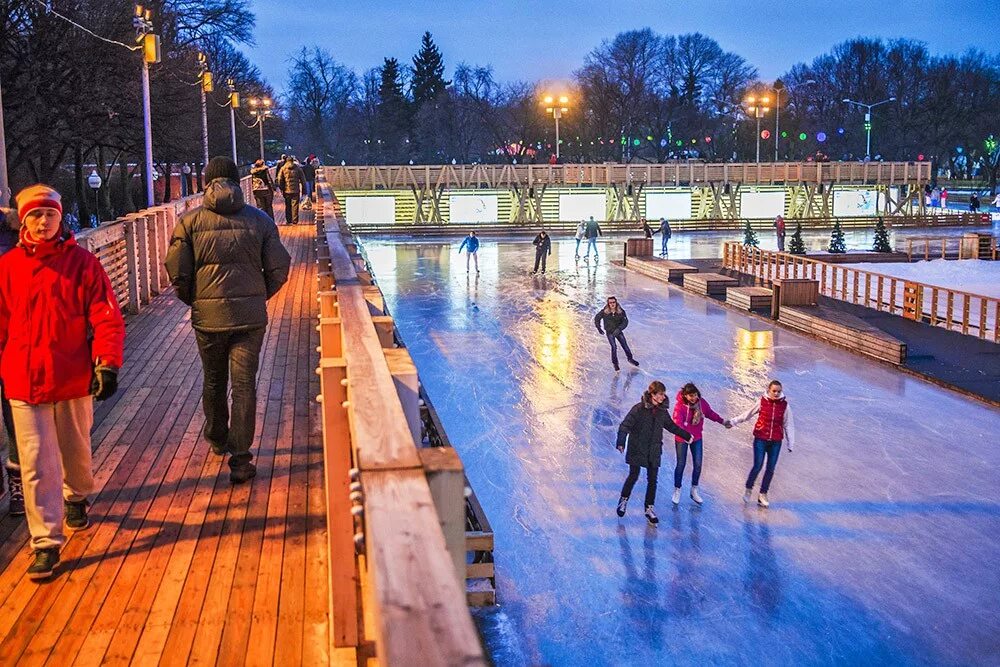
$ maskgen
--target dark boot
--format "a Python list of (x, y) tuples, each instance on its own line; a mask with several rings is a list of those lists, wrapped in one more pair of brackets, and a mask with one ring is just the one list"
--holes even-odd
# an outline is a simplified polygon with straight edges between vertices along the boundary
[(75, 530), (83, 530), (90, 526), (87, 511), (88, 502), (85, 500), (76, 502), (70, 501), (64, 501), (65, 515), (65, 522), (68, 528)]
[(8, 462), (6, 466), (8, 475), (10, 497), (8, 513), (12, 516), (21, 516), (25, 515), (25, 510), (23, 488), (20, 467)]
[(53, 575), (54, 571), (60, 560), (59, 550), (56, 546), (52, 548), (34, 551), (34, 561), (27, 571), (27, 575), (29, 579), (36, 580), (45, 579)]
[(248, 462), (232, 467), (230, 475), (230, 479), (233, 484), (245, 483), (256, 476), (256, 468), (254, 464)]

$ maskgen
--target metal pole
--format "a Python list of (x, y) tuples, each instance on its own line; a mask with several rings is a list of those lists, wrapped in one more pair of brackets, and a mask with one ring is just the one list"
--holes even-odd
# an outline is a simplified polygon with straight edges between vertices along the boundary
[(774, 161), (778, 163), (779, 157), (779, 149), (778, 144), (780, 135), (779, 130), (780, 102), (780, 95), (781, 89), (776, 87), (775, 92), (776, 92), (775, 113), (775, 131), (774, 135), (775, 151), (775, 156)]
[(761, 131), (760, 129), (762, 116), (758, 108), (756, 115), (756, 126), (757, 130), (756, 137), (756, 162), (759, 163), (760, 161), (760, 147)]
[(232, 153), (234, 163), (238, 164), (235, 119), (235, 111), (231, 100), (230, 104), (231, 120), (231, 131)]
[(871, 130), (871, 108), (870, 106), (865, 116), (866, 132), (866, 158), (870, 158)]
[(263, 121), (264, 117), (260, 114), (258, 117), (259, 134), (260, 152), (260, 159), (263, 160), (264, 158), (264, 144), (263, 125)]
[(203, 154), (203, 165), (207, 165), (209, 160), (208, 128), (206, 95), (204, 87), (204, 83), (200, 86), (201, 94), (201, 119), (202, 123), (201, 134)]
[(149, 65), (143, 57), (142, 77), (143, 111), (145, 155), (145, 176), (147, 196), (147, 207), (154, 207), (153, 166), (151, 124), (150, 91)]
[(560, 155), (559, 130), (559, 119), (561, 114), (557, 111), (554, 115), (555, 121), (555, 130), (556, 152), (556, 157), (558, 162)]
[[(10, 197), (8, 176), (3, 115), (2, 92), (0, 92), (0, 206), (8, 206)], [(0, 84), (0, 89), (2, 89), (2, 84)]]

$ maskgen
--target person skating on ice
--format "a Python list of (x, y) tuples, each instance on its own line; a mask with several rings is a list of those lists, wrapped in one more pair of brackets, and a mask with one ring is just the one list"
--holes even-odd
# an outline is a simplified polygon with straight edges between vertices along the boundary
[(587, 225), (586, 221), (581, 221), (577, 226), (575, 237), (576, 244), (575, 253), (575, 259), (579, 259), (580, 256), (579, 251), (580, 245), (582, 241), (585, 237)]
[(753, 433), (754, 460), (745, 485), (744, 502), (749, 503), (756, 479), (766, 460), (766, 465), (757, 503), (762, 507), (768, 507), (769, 503), (767, 495), (772, 481), (783, 441), (790, 453), (794, 440), (794, 432), (791, 409), (783, 392), (781, 383), (773, 379), (768, 386), (767, 392), (756, 404), (743, 414), (726, 421), (726, 428), (751, 420), (756, 417)]
[(672, 501), (675, 506), (680, 502), (683, 474), (686, 466), (687, 454), (690, 448), (693, 468), (692, 472), (690, 498), (699, 505), (703, 502), (698, 490), (703, 458), (703, 444), (702, 437), (705, 420), (708, 419), (723, 425), (726, 421), (714, 411), (708, 402), (701, 395), (697, 387), (692, 383), (686, 383), (676, 395), (673, 417), (674, 422), (692, 435), (693, 441), (689, 443), (679, 437), (675, 437), (676, 463), (674, 471), (674, 489)]
[(639, 362), (634, 357), (623, 332), (628, 325), (628, 317), (617, 301), (616, 297), (612, 296), (607, 299), (605, 307), (598, 311), (594, 318), (594, 323), (599, 333), (606, 336), (609, 342), (611, 350), (611, 361), (616, 372), (620, 370), (617, 353), (617, 343), (620, 343), (629, 363), (635, 366), (639, 366)]
[(478, 251), (480, 243), (475, 230), (469, 232), (469, 234), (463, 241), (458, 251), (460, 255), (463, 249), (467, 249), (467, 273), (469, 273), (470, 267), (470, 260), (474, 260), (476, 273), (480, 273), (478, 266)]
[(536, 248), (534, 267), (531, 274), (537, 274), (541, 265), (541, 274), (546, 273), (546, 263), (547, 257), (551, 255), (551, 238), (543, 229), (535, 238), (532, 243)]
[(591, 215), (586, 223), (584, 235), (587, 240), (587, 247), (585, 250), (584, 259), (588, 258), (592, 248), (593, 250), (594, 259), (598, 259), (597, 244), (597, 238), (602, 235), (602, 231), (599, 225)]
[(642, 396), (642, 400), (631, 408), (618, 429), (616, 447), (621, 452), (625, 452), (629, 471), (622, 488), (616, 511), (619, 518), (625, 515), (628, 500), (642, 468), (647, 470), (647, 484), (645, 496), (645, 515), (650, 524), (656, 525), (659, 521), (654, 509), (657, 486), (657, 477), (662, 455), (662, 438), (664, 429), (690, 443), (694, 440), (691, 434), (679, 426), (671, 419), (665, 385), (659, 381), (652, 381)]
[(660, 218), (660, 225), (658, 231), (661, 235), (661, 256), (666, 257), (668, 253), (668, 243), (672, 235), (672, 232), (669, 223), (665, 218)]

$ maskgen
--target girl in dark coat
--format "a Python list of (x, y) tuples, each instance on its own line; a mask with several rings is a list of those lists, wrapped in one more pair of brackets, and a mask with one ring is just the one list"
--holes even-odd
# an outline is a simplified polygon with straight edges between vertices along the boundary
[(619, 370), (617, 351), (617, 344), (620, 343), (629, 363), (635, 366), (639, 366), (639, 362), (635, 359), (624, 335), (623, 331), (628, 325), (628, 317), (617, 301), (616, 297), (612, 296), (607, 299), (605, 307), (598, 311), (594, 318), (594, 323), (600, 334), (607, 336), (611, 349), (611, 359), (615, 372)]
[(639, 403), (633, 406), (619, 427), (616, 448), (625, 453), (627, 444), (626, 462), (629, 466), (629, 473), (624, 483), (617, 508), (618, 517), (624, 516), (628, 500), (642, 468), (647, 469), (647, 485), (645, 497), (645, 515), (650, 524), (658, 524), (658, 518), (654, 511), (658, 471), (662, 453), (662, 431), (665, 429), (691, 443), (693, 439), (690, 433), (675, 424), (670, 415), (665, 385), (659, 381), (652, 381)]

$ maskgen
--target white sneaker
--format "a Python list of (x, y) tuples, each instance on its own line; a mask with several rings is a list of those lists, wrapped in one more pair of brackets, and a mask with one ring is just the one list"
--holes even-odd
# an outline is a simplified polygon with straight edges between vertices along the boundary
[(672, 498), (672, 502), (674, 505), (678, 505), (680, 501), (681, 495), (681, 488), (675, 488), (673, 492)]
[(752, 488), (746, 488), (743, 495), (743, 502), (746, 504), (750, 502), (752, 493)]
[(699, 505), (703, 504), (703, 500), (700, 495), (698, 491), (698, 486), (692, 486), (690, 496), (693, 501)]
[(768, 498), (766, 493), (760, 493), (758, 497), (758, 505), (765, 508), (769, 506)]

